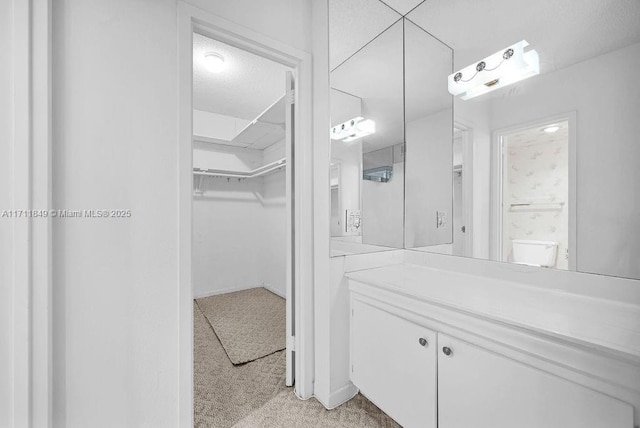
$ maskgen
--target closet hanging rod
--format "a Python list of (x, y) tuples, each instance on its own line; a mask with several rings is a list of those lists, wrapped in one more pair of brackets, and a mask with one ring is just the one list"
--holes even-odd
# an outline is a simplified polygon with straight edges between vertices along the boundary
[(509, 211), (562, 211), (565, 202), (538, 202), (532, 201), (528, 202), (514, 203), (510, 204)]
[(282, 158), (282, 159), (275, 161), (250, 171), (240, 171), (216, 169), (208, 169), (204, 170), (197, 168), (192, 169), (194, 175), (234, 178), (256, 178), (270, 173), (280, 169), (286, 166), (286, 158)]

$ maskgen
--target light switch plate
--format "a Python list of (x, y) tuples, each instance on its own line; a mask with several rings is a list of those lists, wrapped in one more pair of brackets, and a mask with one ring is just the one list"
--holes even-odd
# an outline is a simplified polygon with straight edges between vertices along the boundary
[(356, 233), (360, 231), (361, 225), (361, 211), (357, 209), (346, 209), (346, 232), (351, 233)]

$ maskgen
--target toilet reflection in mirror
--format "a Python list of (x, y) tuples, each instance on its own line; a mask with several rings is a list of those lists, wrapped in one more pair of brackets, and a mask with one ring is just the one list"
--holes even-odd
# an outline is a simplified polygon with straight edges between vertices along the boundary
[[(454, 127), (462, 129), (470, 149), (456, 154), (456, 131), (453, 138), (454, 158), (463, 157), (462, 169), (455, 161), (447, 164), (452, 170), (453, 230), (450, 246), (411, 244), (407, 234), (407, 248), (534, 266), (640, 279), (640, 200), (638, 194), (640, 151), (640, 85), (636, 84), (640, 61), (640, 2), (626, 0), (607, 3), (606, 9), (598, 0), (568, 1), (487, 0), (482, 2), (467, 0), (432, 0), (422, 3), (405, 17), (453, 50), (453, 69), (443, 85), (450, 89), (454, 100)], [(424, 194), (410, 190), (407, 184), (406, 202), (407, 212)], [(431, 208), (427, 222), (436, 222), (436, 209)], [(412, 149), (407, 147), (407, 166), (412, 158)], [(527, 62), (538, 57), (539, 63)]]
[(553, 121), (525, 129), (499, 134), (499, 138), (502, 182), (498, 196), (502, 207), (500, 248), (501, 260), (533, 266), (563, 269), (568, 269), (571, 255), (569, 237), (569, 210), (573, 195), (569, 195), (569, 121)]
[[(423, 2), (403, 16), (378, 0), (364, 0), (355, 14), (352, 0), (329, 0), (331, 127), (356, 119), (342, 137), (331, 141), (331, 163), (340, 164), (339, 192), (332, 189), (332, 230), (332, 255), (340, 255), (400, 248), (534, 266), (640, 279), (640, 199), (638, 195), (640, 151), (640, 85), (636, 84), (640, 61), (640, 2), (632, 0), (608, 2), (605, 9), (599, 0), (578, 0), (533, 2), (526, 0), (431, 0)], [(365, 167), (369, 154), (386, 149), (392, 160)], [(361, 222), (357, 232), (346, 230), (347, 212), (359, 212)]]

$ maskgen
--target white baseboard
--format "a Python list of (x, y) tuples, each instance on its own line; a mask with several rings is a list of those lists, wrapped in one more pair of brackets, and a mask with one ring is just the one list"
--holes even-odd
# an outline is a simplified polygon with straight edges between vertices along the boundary
[(316, 398), (326, 409), (331, 410), (343, 404), (353, 398), (359, 391), (357, 387), (350, 382), (337, 390), (331, 393), (326, 403), (322, 400), (317, 397)]
[(241, 286), (228, 288), (206, 292), (198, 294), (194, 294), (193, 298), (196, 299), (206, 297), (238, 291), (246, 290), (254, 288), (258, 288), (263, 287), (263, 284), (254, 284), (256, 285)]
[(279, 296), (286, 299), (286, 294), (272, 286), (269, 284), (263, 283), (261, 284), (228, 288), (201, 293), (197, 295), (194, 294), (193, 298), (196, 299), (217, 295), (224, 294), (232, 292), (245, 290), (262, 287)]
[(281, 297), (286, 299), (286, 294), (269, 284), (263, 283), (262, 286), (266, 289)]

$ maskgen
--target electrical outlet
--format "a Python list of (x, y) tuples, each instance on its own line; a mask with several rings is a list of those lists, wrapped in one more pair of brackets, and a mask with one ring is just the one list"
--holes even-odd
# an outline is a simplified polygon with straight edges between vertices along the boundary
[(437, 221), (436, 228), (443, 228), (446, 226), (447, 222), (447, 213), (443, 211), (438, 211), (436, 212), (437, 216)]

